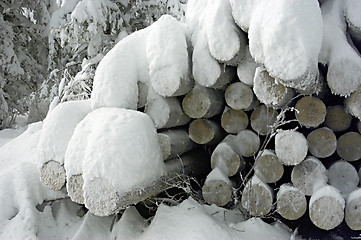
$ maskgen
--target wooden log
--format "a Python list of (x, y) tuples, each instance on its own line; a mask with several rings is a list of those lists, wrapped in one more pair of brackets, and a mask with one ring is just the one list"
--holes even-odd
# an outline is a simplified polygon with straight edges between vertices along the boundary
[(336, 227), (342, 222), (344, 218), (344, 214), (345, 202), (339, 191), (335, 188), (331, 186), (326, 185), (313, 193), (310, 199), (309, 204), (309, 216), (314, 225), (321, 229), (326, 230), (330, 230)]
[(242, 110), (235, 110), (226, 106), (222, 114), (221, 119), (221, 125), (223, 128), (227, 133), (236, 134), (243, 130), (247, 128), (249, 121), (247, 114)]
[(216, 81), (209, 85), (205, 85), (203, 86), (208, 87), (216, 89), (220, 89), (224, 90), (229, 84), (229, 83), (233, 82), (236, 77), (236, 74), (233, 68), (231, 67), (226, 67), (228, 66), (222, 67), (224, 66), (220, 65), (220, 73), (216, 80)]
[(236, 136), (236, 141), (238, 145), (238, 151), (242, 156), (246, 157), (250, 157), (255, 155), (259, 149), (260, 145), (260, 139), (258, 135), (252, 131), (250, 130), (241, 130)]
[(188, 123), (190, 119), (183, 111), (179, 99), (175, 97), (169, 97), (165, 98), (151, 91), (149, 91), (147, 102), (144, 112), (151, 117), (157, 129), (169, 128), (184, 125)]
[(265, 183), (260, 180), (257, 176), (253, 176), (246, 184), (245, 188), (242, 192), (241, 204), (247, 211), (251, 216), (264, 216), (269, 213), (272, 209), (273, 203), (273, 190)]
[(184, 130), (177, 129), (179, 130), (169, 130), (162, 132), (158, 133), (158, 137), (161, 149), (162, 155), (164, 160), (176, 157), (196, 147), (196, 145), (189, 137), (188, 133)]
[(191, 140), (196, 143), (199, 144), (204, 144), (215, 145), (219, 143), (223, 138), (225, 134), (221, 126), (217, 123), (211, 120), (205, 119), (197, 119), (192, 121), (189, 125), (188, 133)]
[(344, 104), (347, 112), (354, 116), (355, 117), (361, 120), (361, 86), (357, 91), (353, 92), (349, 97), (345, 99)]
[(42, 184), (43, 184), (49, 188), (56, 191), (61, 190), (64, 185), (65, 185), (66, 179), (66, 173), (63, 165), (58, 162), (58, 161), (51, 160), (43, 164), (40, 170), (40, 176)]
[(212, 153), (211, 158), (211, 165), (212, 169), (218, 167), (228, 176), (232, 176), (245, 167), (245, 162), (241, 155), (238, 151), (239, 149), (236, 142), (236, 136), (232, 135), (227, 135), (221, 143), (219, 143)]
[(361, 213), (361, 190), (359, 187), (358, 189), (354, 190), (349, 196), (346, 203), (345, 217), (345, 221), (348, 226), (353, 230), (357, 231), (361, 230), (361, 217), (360, 219)]
[(313, 192), (321, 186), (325, 185), (327, 181), (327, 171), (325, 167), (320, 160), (314, 157), (310, 156), (304, 160), (300, 163), (294, 167), (291, 173), (291, 180), (294, 186), (300, 189), (305, 195), (310, 196), (314, 193)]
[(279, 108), (285, 105), (291, 101), (295, 93), (293, 89), (286, 87), (280, 83), (276, 81), (273, 77), (270, 76), (266, 69), (262, 67), (257, 67), (255, 73), (253, 89), (255, 95), (256, 95), (260, 102), (265, 104), (266, 106)]
[(253, 59), (249, 51), (249, 46), (247, 45), (245, 52), (245, 56), (239, 63), (237, 69), (237, 75), (240, 81), (249, 86), (253, 86), (254, 77), (256, 68), (259, 66)]
[(271, 127), (275, 122), (277, 118), (278, 112), (274, 109), (266, 106), (262, 104), (254, 109), (252, 113), (250, 118), (251, 124), (252, 129), (260, 135), (266, 135), (270, 133), (272, 129)]
[(275, 139), (275, 151), (277, 156), (281, 163), (285, 165), (289, 165), (293, 166), (298, 164), (303, 161), (307, 154), (308, 150), (308, 146), (307, 141), (303, 134), (296, 131), (290, 130), (281, 130), (276, 134)]
[(337, 145), (337, 139), (333, 131), (326, 127), (322, 127), (324, 128), (319, 128), (311, 132), (307, 137), (308, 146), (310, 153), (314, 156), (318, 158), (325, 158), (330, 156), (336, 151)]
[(254, 167), (255, 174), (264, 182), (267, 183), (273, 183), (278, 181), (282, 177), (284, 172), (284, 168), (282, 164), (278, 159), (278, 158), (275, 153), (271, 150), (265, 149), (257, 159), (256, 159)]
[(241, 82), (237, 82), (228, 86), (226, 90), (224, 95), (227, 105), (236, 110), (247, 110), (252, 109), (256, 104), (257, 106), (257, 100), (254, 95), (252, 89), (248, 86)]
[(230, 181), (220, 168), (216, 167), (208, 175), (202, 188), (202, 195), (205, 201), (209, 204), (214, 204), (218, 206), (224, 206), (229, 203), (232, 199), (233, 191), (232, 185)]
[(185, 114), (192, 118), (209, 118), (218, 114), (221, 113), (224, 107), (224, 102), (222, 92), (219, 90), (204, 87), (199, 85), (195, 85), (195, 87), (183, 98), (182, 105), (183, 110)]
[(336, 106), (331, 106), (327, 108), (327, 111), (324, 123), (325, 126), (329, 128), (335, 132), (338, 132), (347, 130), (350, 126), (352, 120), (352, 116), (348, 113), (346, 111), (344, 107), (340, 105), (334, 105)]
[(341, 160), (336, 162), (327, 170), (328, 181), (330, 185), (338, 189), (341, 193), (346, 200), (348, 196), (348, 195), (357, 188), (357, 187), (359, 183), (359, 176), (354, 166), (348, 162), (346, 161)]
[(315, 97), (309, 96), (305, 96), (300, 99), (297, 102), (295, 106), (296, 110), (296, 118), (301, 125), (306, 127), (307, 128), (313, 127), (317, 127), (324, 122), (326, 114), (326, 107), (324, 103), (319, 99)]
[(84, 180), (82, 174), (76, 174), (69, 177), (68, 176), (68, 180), (66, 184), (68, 194), (72, 201), (77, 203), (80, 204), (84, 204), (84, 190), (83, 192)]
[(290, 220), (294, 220), (298, 219), (303, 216), (307, 209), (307, 201), (305, 196), (303, 192), (298, 188), (286, 183), (281, 185), (279, 190), (277, 194), (277, 209), (276, 211), (284, 218)]
[(337, 143), (337, 152), (339, 156), (343, 159), (347, 161), (356, 161), (360, 159), (361, 157), (361, 136), (359, 133), (355, 132), (348, 132), (339, 137)]

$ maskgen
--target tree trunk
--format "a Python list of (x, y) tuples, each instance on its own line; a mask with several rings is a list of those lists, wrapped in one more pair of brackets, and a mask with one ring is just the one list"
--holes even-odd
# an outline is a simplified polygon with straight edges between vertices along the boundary
[(279, 131), (275, 137), (275, 152), (282, 164), (289, 165), (293, 166), (301, 163), (306, 156), (308, 151), (308, 146), (307, 141), (303, 134), (296, 131), (290, 130), (283, 130)]
[(278, 158), (274, 152), (275, 151), (265, 149), (261, 154), (261, 156), (257, 157), (254, 167), (255, 174), (264, 182), (267, 183), (273, 183), (278, 181), (283, 176), (284, 172), (284, 168), (282, 164), (278, 159)]
[(224, 95), (227, 105), (236, 110), (249, 110), (256, 106), (257, 104), (257, 100), (254, 95), (252, 89), (248, 86), (241, 82), (237, 82), (228, 86), (226, 90)]
[(345, 108), (343, 106), (339, 105), (334, 105), (336, 106), (331, 106), (327, 108), (327, 111), (325, 119), (324, 125), (329, 128), (335, 132), (339, 132), (347, 130), (350, 126), (352, 120), (352, 116), (346, 112)]
[(233, 190), (232, 185), (230, 181), (220, 168), (216, 167), (208, 175), (202, 188), (202, 195), (205, 201), (209, 204), (214, 204), (218, 206), (223, 206), (230, 202), (232, 200)]
[(313, 193), (310, 199), (309, 204), (309, 216), (314, 225), (321, 229), (326, 230), (330, 230), (336, 227), (342, 222), (344, 218), (344, 214), (345, 202), (343, 198), (337, 189), (331, 186), (326, 185)]
[(361, 217), (360, 219), (361, 213), (361, 189), (359, 188), (351, 193), (348, 198), (347, 200), (345, 214), (345, 221), (348, 226), (353, 230), (357, 231), (361, 230)]
[(196, 85), (184, 98), (182, 102), (183, 111), (191, 118), (209, 118), (218, 114), (223, 110), (224, 104), (223, 96), (220, 90), (209, 88), (204, 87), (199, 85)]
[(325, 158), (330, 156), (336, 151), (337, 145), (337, 139), (335, 135), (329, 128), (325, 127), (321, 128), (319, 128), (311, 132), (307, 137), (307, 141), (309, 150), (312, 155), (318, 158)]
[(296, 109), (296, 118), (301, 125), (306, 127), (307, 128), (313, 127), (313, 128), (317, 127), (324, 122), (326, 114), (326, 107), (324, 103), (319, 99), (315, 97), (310, 96), (306, 96), (298, 100), (295, 107)]
[(247, 114), (244, 111), (240, 110), (235, 110), (226, 106), (222, 114), (221, 119), (221, 125), (226, 132), (232, 134), (236, 134), (243, 130), (247, 128), (249, 122)]
[(196, 144), (193, 143), (189, 137), (188, 133), (184, 130), (169, 130), (162, 132), (158, 133), (158, 136), (162, 154), (163, 156), (163, 160), (164, 160), (176, 157), (196, 147)]
[(250, 118), (251, 124), (252, 129), (260, 135), (266, 135), (270, 133), (272, 129), (272, 125), (275, 123), (278, 113), (275, 109), (266, 106), (262, 104), (254, 109), (252, 113)]
[(359, 133), (355, 132), (348, 132), (338, 138), (337, 145), (337, 152), (339, 156), (343, 159), (347, 161), (356, 161), (360, 159), (361, 157), (361, 136)]
[(41, 182), (46, 186), (51, 189), (57, 191), (62, 189), (65, 184), (66, 180), (66, 173), (63, 165), (58, 162), (54, 160), (50, 160), (50, 161), (44, 163), (41, 168), (40, 171)]
[(310, 156), (294, 167), (291, 173), (291, 180), (294, 186), (298, 188), (307, 196), (311, 196), (315, 190), (327, 183), (327, 171), (325, 167), (320, 160), (314, 157)]
[(241, 201), (242, 205), (247, 211), (251, 216), (264, 216), (269, 213), (272, 209), (273, 203), (273, 190), (266, 184), (261, 181), (257, 176), (253, 176), (247, 183), (242, 193)]
[(215, 145), (219, 143), (222, 139), (224, 136), (224, 132), (220, 125), (217, 123), (213, 121), (206, 119), (197, 119), (195, 120), (194, 120), (190, 123), (188, 132), (191, 139), (193, 141), (198, 144), (202, 144)]
[(282, 185), (281, 185), (279, 190), (277, 194), (277, 212), (284, 218), (288, 220), (294, 220), (298, 219), (303, 216), (307, 209), (307, 201), (305, 196), (303, 192), (299, 189), (295, 187), (290, 184), (284, 184)]

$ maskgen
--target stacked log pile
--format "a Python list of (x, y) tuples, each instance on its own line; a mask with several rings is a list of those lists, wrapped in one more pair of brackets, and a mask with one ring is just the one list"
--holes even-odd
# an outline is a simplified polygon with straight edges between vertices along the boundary
[[(215, 48), (217, 44), (206, 46), (196, 40), (206, 33), (190, 29), (189, 60), (194, 69), (183, 70), (176, 82), (160, 80), (169, 77), (165, 73), (166, 66), (158, 70), (152, 67), (150, 89), (143, 94), (139, 94), (138, 111), (142, 111), (150, 116), (157, 128), (160, 147), (165, 165), (170, 173), (180, 173), (197, 176), (200, 183), (203, 200), (207, 203), (227, 207), (241, 207), (251, 216), (267, 217), (271, 215), (293, 221), (307, 215), (316, 227), (326, 230), (335, 229), (343, 220), (352, 230), (361, 230), (361, 195), (360, 191), (361, 163), (361, 126), (360, 119), (361, 93), (356, 87), (344, 89), (336, 83), (335, 77), (344, 75), (342, 59), (336, 58), (325, 59), (325, 63), (330, 64), (328, 69), (321, 64), (315, 72), (301, 73), (298, 79), (305, 78), (304, 82), (293, 79), (280, 79), (266, 67), (266, 63), (261, 61), (255, 62), (250, 54), (251, 42), (247, 45), (245, 40), (249, 26), (245, 23), (236, 21), (238, 25), (230, 23), (239, 42), (238, 50), (227, 56), (221, 56)], [(76, 175), (68, 176), (68, 187), (69, 195), (83, 180)], [(165, 180), (155, 184), (149, 196), (142, 196), (141, 200), (158, 194), (170, 186), (163, 186)], [(199, 67), (202, 59), (209, 59), (210, 66)], [(154, 65), (154, 59), (147, 59)], [(304, 85), (312, 80), (312, 84)], [(350, 95), (347, 99), (342, 95)], [(186, 16), (192, 21), (192, 16)], [(137, 202), (129, 201), (132, 205)]]

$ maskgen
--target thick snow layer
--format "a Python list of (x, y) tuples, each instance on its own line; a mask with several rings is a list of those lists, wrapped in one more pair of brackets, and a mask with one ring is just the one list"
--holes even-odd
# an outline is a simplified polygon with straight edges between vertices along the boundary
[(260, 65), (255, 62), (250, 54), (249, 50), (249, 46), (247, 45), (245, 52), (245, 58), (240, 61), (237, 68), (237, 75), (240, 81), (247, 85), (252, 86), (253, 86), (254, 79), (256, 68)]
[[(229, 185), (231, 185), (231, 182), (227, 176), (220, 167), (216, 167), (209, 173), (206, 179), (206, 182), (213, 181), (211, 180), (223, 181), (227, 183)], [(225, 169), (224, 171), (226, 171)]]
[(53, 110), (49, 112), (47, 116), (44, 120), (39, 143), (38, 146), (39, 162), (40, 168), (43, 163), (53, 160), (62, 164), (64, 163), (64, 159), (66, 150), (71, 137), (76, 126), (91, 110), (89, 100), (83, 100), (81, 101), (71, 101), (60, 104), (56, 106)]
[(309, 206), (312, 206), (315, 201), (323, 197), (330, 197), (335, 198), (341, 205), (343, 209), (345, 206), (345, 201), (341, 194), (339, 190), (334, 187), (327, 185), (323, 187), (314, 192), (311, 197), (309, 202)]
[(238, 23), (246, 29), (249, 28), (248, 33), (250, 51), (252, 56), (256, 62), (263, 64), (272, 77), (279, 79), (284, 85), (302, 90), (306, 88), (310, 85), (315, 85), (318, 74), (318, 56), (321, 48), (322, 38), (322, 19), (318, 1), (307, 1), (299, 0), (295, 1), (281, 0), (272, 1), (262, 0), (257, 1), (232, 1), (233, 11), (233, 15)]
[(346, 34), (347, 25), (345, 21), (344, 10), (344, 3), (347, 1), (330, 0), (321, 5), (322, 16), (324, 24), (323, 25), (323, 42), (320, 57), (320, 62), (328, 65), (327, 81), (332, 93), (344, 96), (348, 96), (357, 89), (357, 87), (361, 85), (361, 59), (359, 53), (349, 43)]
[(86, 143), (84, 159), (78, 159), (83, 162), (82, 166), (84, 182), (84, 187), (96, 178), (101, 177), (109, 180), (110, 184), (116, 188), (117, 192), (122, 193), (126, 192), (144, 185), (149, 181), (154, 180), (164, 174), (165, 168), (163, 161), (155, 127), (149, 116), (143, 113), (132, 110), (113, 108), (102, 108), (92, 112), (84, 119), (82, 125), (91, 124), (91, 133), (84, 132), (84, 138)]
[(155, 91), (162, 96), (170, 96), (183, 95), (190, 91), (193, 86), (193, 81), (190, 77), (191, 72), (190, 67), (191, 65), (187, 47), (188, 30), (185, 24), (179, 22), (174, 18), (169, 15), (163, 15), (152, 26), (152, 31), (148, 38), (146, 46), (146, 53), (149, 65), (149, 72), (151, 85)]
[(359, 188), (350, 193), (347, 199), (347, 200), (346, 204), (350, 204), (353, 201), (357, 199), (361, 199), (361, 188)]
[(0, 131), (0, 147), (1, 147), (7, 143), (14, 138), (22, 134), (26, 129), (27, 128), (19, 128), (15, 129), (5, 129)]

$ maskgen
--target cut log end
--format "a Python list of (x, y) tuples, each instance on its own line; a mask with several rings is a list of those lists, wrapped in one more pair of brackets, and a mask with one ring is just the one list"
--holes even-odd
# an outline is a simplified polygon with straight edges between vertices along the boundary
[(158, 138), (162, 154), (164, 160), (176, 157), (190, 150), (195, 147), (195, 145), (191, 140), (185, 130), (169, 130), (164, 132), (158, 133)]
[(217, 179), (213, 179), (215, 180), (206, 181), (203, 186), (202, 189), (202, 195), (205, 201), (209, 204), (214, 204), (218, 206), (224, 206), (230, 202), (232, 198), (233, 189), (232, 188), (228, 183), (222, 180)]
[(190, 123), (188, 132), (191, 139), (193, 141), (198, 144), (206, 144), (213, 145), (219, 143), (224, 135), (224, 133), (221, 127), (216, 123), (212, 121), (205, 119), (196, 119)]
[(324, 103), (319, 99), (315, 97), (310, 96), (306, 96), (304, 97), (303, 97), (297, 102), (295, 107), (297, 111), (296, 112), (296, 117), (298, 121), (301, 125), (306, 127), (308, 128), (312, 127), (316, 127), (323, 123), (325, 119), (326, 113), (326, 107)]
[(252, 90), (250, 87), (241, 82), (238, 82), (234, 83), (229, 86), (228, 87), (225, 92), (225, 100), (228, 106), (229, 106), (233, 109), (238, 110), (245, 110), (251, 108), (256, 100)]
[(294, 220), (298, 219), (303, 216), (307, 209), (307, 201), (305, 196), (302, 192), (302, 191), (297, 188), (288, 185), (288, 184), (285, 184), (281, 185), (280, 189), (277, 195), (277, 212), (284, 218), (290, 220)]
[(84, 180), (81, 173), (76, 175), (72, 175), (68, 180), (66, 185), (68, 194), (72, 201), (73, 201), (80, 204), (84, 204), (84, 192), (83, 190)]
[(238, 150), (241, 155), (245, 157), (250, 157), (255, 155), (259, 149), (260, 145), (260, 139), (258, 135), (252, 131), (250, 130), (242, 130), (242, 131), (238, 133), (236, 137), (236, 141), (238, 142)]
[(229, 133), (236, 134), (243, 130), (247, 127), (249, 122), (247, 114), (244, 111), (240, 110), (235, 110), (228, 107), (226, 107), (221, 117), (221, 125), (226, 132)]
[(330, 185), (338, 189), (345, 198), (353, 191), (356, 189), (359, 182), (359, 176), (356, 170), (353, 165), (348, 162), (344, 161), (341, 160), (336, 162), (329, 168), (327, 173), (328, 177), (328, 181)]
[(254, 109), (252, 113), (250, 118), (251, 124), (252, 129), (256, 132), (261, 135), (266, 135), (270, 133), (271, 132), (271, 128), (272, 126), (275, 122), (278, 114), (277, 111), (272, 108), (266, 107), (265, 105), (261, 105)]
[(59, 162), (52, 160), (49, 161), (45, 163), (44, 163), (40, 171), (41, 177), (41, 181), (44, 185), (53, 190), (57, 191), (62, 189), (65, 184), (66, 180), (66, 174), (63, 164), (62, 166)]
[(308, 146), (307, 141), (303, 134), (296, 131), (288, 130), (278, 132), (275, 138), (275, 151), (278, 158), (282, 164), (287, 165), (293, 166), (298, 164), (303, 161), (307, 154), (308, 150)]
[(284, 170), (283, 164), (279, 161), (276, 155), (270, 151), (265, 152), (257, 159), (254, 167), (255, 171), (255, 174), (263, 181), (267, 183), (273, 183), (279, 180), (283, 176)]
[(360, 159), (361, 157), (361, 136), (359, 133), (355, 132), (349, 132), (339, 137), (339, 138), (337, 142), (337, 152), (339, 156), (343, 159), (347, 161), (356, 161)]
[(308, 146), (310, 153), (314, 156), (318, 158), (325, 158), (330, 156), (336, 151), (337, 145), (337, 139), (334, 133), (328, 128), (324, 127), (315, 130), (310, 133), (307, 137)]
[(361, 213), (361, 189), (357, 189), (351, 193), (349, 197), (346, 205), (345, 216), (345, 221), (348, 226), (353, 230), (357, 231), (361, 230), (361, 217), (360, 219)]
[(346, 111), (344, 107), (340, 105), (336, 105), (327, 108), (327, 111), (325, 119), (324, 125), (329, 128), (335, 132), (338, 132), (346, 130), (349, 128), (352, 120), (352, 116), (346, 112)]
[(211, 157), (211, 166), (213, 170), (215, 167), (219, 167), (224, 170), (224, 171), (228, 176), (232, 176), (236, 174), (241, 166), (241, 161), (243, 164), (244, 160), (231, 148), (231, 146), (226, 143), (220, 143), (215, 149), (212, 154)]

